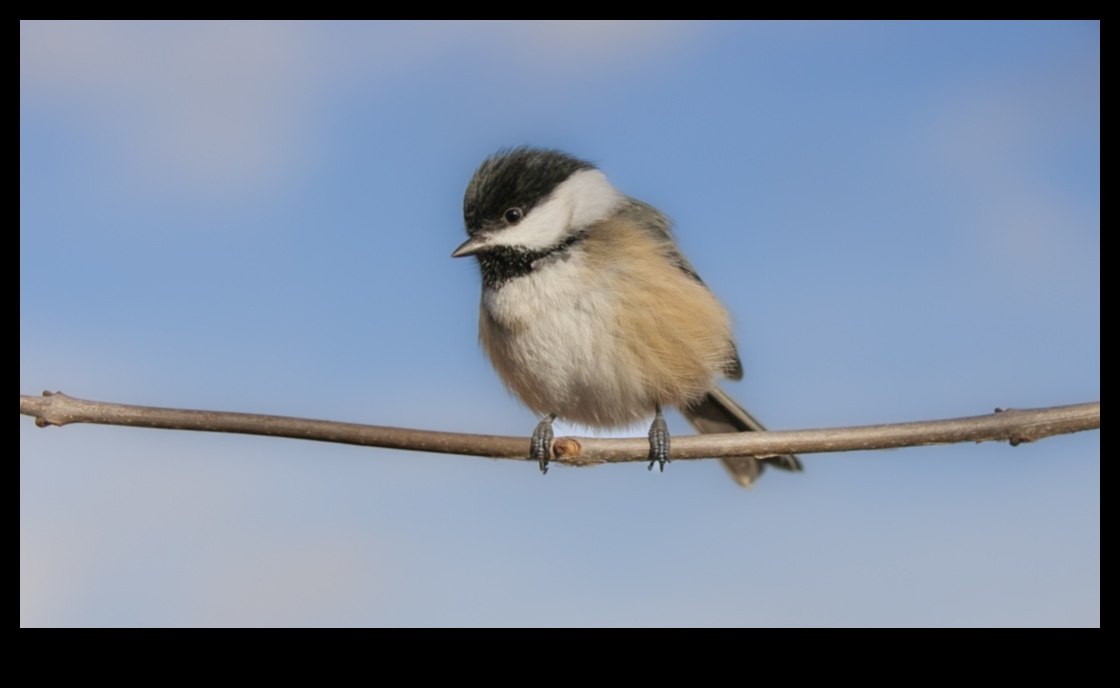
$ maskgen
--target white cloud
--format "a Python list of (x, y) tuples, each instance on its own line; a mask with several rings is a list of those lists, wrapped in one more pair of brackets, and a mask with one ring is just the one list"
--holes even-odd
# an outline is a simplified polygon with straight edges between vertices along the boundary
[(131, 183), (152, 183), (156, 176), (188, 193), (239, 194), (276, 183), (308, 163), (318, 116), (329, 98), (352, 89), (376, 89), (378, 80), (403, 75), (432, 60), (470, 53), (509, 63), (511, 45), (518, 58), (554, 74), (572, 70), (597, 72), (617, 61), (628, 63), (675, 44), (674, 37), (691, 33), (693, 25), (664, 22), (543, 22), (291, 23), (279, 22), (20, 22), (21, 107), (59, 107), (64, 115), (77, 118), (111, 149), (127, 148), (138, 168)]
[[(338, 515), (322, 503), (304, 502), (300, 486), (260, 475), (260, 466), (281, 461), (291, 447), (239, 443), (231, 437), (138, 432), (134, 429), (75, 427), (40, 429), (21, 416), (20, 626), (67, 626), (93, 624), (166, 625), (346, 625), (372, 613), (401, 559), (385, 553), (393, 546), (382, 533), (338, 527)], [(298, 517), (287, 519), (297, 502), (303, 509)], [(287, 505), (276, 508), (275, 498)]]
[(1099, 234), (1099, 207), (1095, 211), (1065, 190), (1075, 185), (1058, 176), (1057, 170), (1070, 170), (1068, 156), (1071, 141), (1085, 140), (1099, 130), (1099, 53), (1089, 51), (1041, 72), (1027, 67), (1017, 74), (982, 74), (970, 87), (955, 94), (946, 106), (932, 113), (923, 137), (924, 155), (947, 172), (969, 209), (968, 234), (977, 240), (971, 248), (989, 256), (994, 264), (1012, 265), (1033, 270), (1085, 271), (1082, 257), (1095, 251), (1087, 242)]
[(306, 136), (296, 134), (306, 126), (306, 97), (312, 66), (309, 34), (298, 26), (279, 23), (228, 24), (218, 23), (120, 23), (52, 22), (21, 24), (21, 105), (60, 105), (62, 113), (80, 120), (88, 132), (112, 148), (125, 148), (142, 168), (137, 177), (148, 177), (154, 169), (174, 184), (188, 184), (191, 190), (239, 192), (284, 175), (300, 156), (292, 147)]
[(188, 624), (209, 626), (283, 626), (338, 625), (355, 622), (369, 614), (369, 606), (380, 594), (382, 584), (366, 557), (361, 542), (351, 542), (327, 536), (304, 541), (290, 537), (246, 551), (243, 547), (218, 557), (197, 589), (188, 592), (191, 609)]
[(41, 549), (25, 542), (21, 532), (20, 551), (20, 627), (44, 625), (49, 615), (49, 605), (51, 597), (62, 592), (47, 579), (52, 568)]
[[(648, 20), (637, 21), (619, 20), (557, 20), (513, 24), (513, 32), (522, 33), (522, 41), (532, 58), (546, 60), (557, 69), (566, 70), (609, 67), (609, 62), (642, 59), (678, 48), (682, 42), (696, 33), (701, 25), (691, 22)], [(494, 31), (494, 37), (499, 38), (499, 31)]]

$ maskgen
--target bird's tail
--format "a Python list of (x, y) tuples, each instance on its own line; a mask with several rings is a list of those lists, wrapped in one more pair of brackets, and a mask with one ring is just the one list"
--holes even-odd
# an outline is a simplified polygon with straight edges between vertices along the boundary
[[(682, 413), (699, 433), (708, 434), (753, 431), (762, 431), (766, 429), (763, 425), (718, 387), (713, 389), (693, 405), (681, 409)], [(750, 487), (767, 465), (790, 471), (801, 471), (803, 466), (796, 455), (780, 455), (760, 459), (748, 456), (725, 457), (720, 460), (736, 482), (745, 487)]]

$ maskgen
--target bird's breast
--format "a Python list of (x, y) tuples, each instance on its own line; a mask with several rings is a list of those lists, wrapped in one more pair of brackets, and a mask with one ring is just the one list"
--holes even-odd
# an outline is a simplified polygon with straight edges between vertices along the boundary
[(597, 225), (580, 244), (565, 252), (542, 258), (529, 272), (483, 291), (480, 327), (481, 343), (504, 382), (532, 409), (591, 426), (629, 425), (651, 415), (656, 405), (681, 405), (691, 403), (710, 390), (714, 380), (736, 360), (727, 313), (705, 286), (673, 262), (669, 241), (630, 223), (614, 222)]
[(589, 269), (582, 253), (575, 251), (495, 289), (483, 289), (479, 339), (504, 383), (530, 407), (541, 414), (554, 413), (567, 420), (592, 426), (617, 426), (633, 423), (652, 414), (653, 406), (643, 382), (642, 372), (631, 365), (617, 329), (619, 303), (600, 277)]

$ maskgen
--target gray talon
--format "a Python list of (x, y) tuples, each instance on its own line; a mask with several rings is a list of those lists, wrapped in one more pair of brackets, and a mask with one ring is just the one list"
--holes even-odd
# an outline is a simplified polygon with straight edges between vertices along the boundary
[(536, 426), (531, 439), (530, 459), (537, 461), (542, 474), (547, 474), (552, 442), (554, 437), (552, 423), (555, 418), (555, 414), (551, 414)]
[(649, 471), (655, 464), (659, 464), (659, 470), (663, 472), (665, 465), (670, 462), (670, 436), (660, 407), (657, 407), (655, 417), (649, 431), (650, 450), (649, 455)]

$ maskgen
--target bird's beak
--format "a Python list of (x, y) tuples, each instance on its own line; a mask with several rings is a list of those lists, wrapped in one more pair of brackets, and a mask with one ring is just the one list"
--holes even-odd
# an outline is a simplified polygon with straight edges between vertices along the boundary
[(464, 257), (473, 255), (485, 248), (487, 241), (484, 236), (477, 236), (469, 239), (459, 246), (451, 255), (452, 258)]

